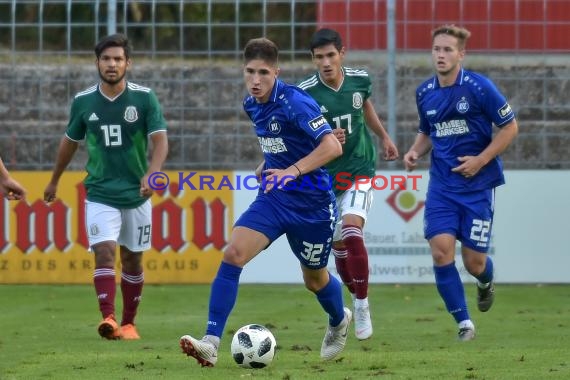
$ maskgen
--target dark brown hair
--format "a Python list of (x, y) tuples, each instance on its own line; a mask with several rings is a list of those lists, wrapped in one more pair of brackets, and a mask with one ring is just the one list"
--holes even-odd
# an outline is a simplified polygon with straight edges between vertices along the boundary
[(128, 39), (124, 34), (116, 33), (118, 34), (113, 34), (105, 37), (100, 40), (95, 47), (94, 50), (96, 57), (99, 58), (104, 50), (110, 47), (119, 47), (123, 48), (126, 59), (129, 59), (131, 50), (131, 47)]
[(310, 43), (310, 47), (311, 53), (314, 53), (314, 49), (322, 47), (331, 44), (335, 46), (336, 50), (340, 52), (343, 47), (342, 39), (340, 35), (336, 30), (325, 28), (323, 28), (314, 33), (311, 38)]
[(276, 66), (278, 62), (278, 48), (276, 44), (272, 41), (266, 38), (255, 38), (248, 41), (244, 49), (243, 55), (245, 63), (255, 59), (259, 59), (264, 61), (272, 65)]

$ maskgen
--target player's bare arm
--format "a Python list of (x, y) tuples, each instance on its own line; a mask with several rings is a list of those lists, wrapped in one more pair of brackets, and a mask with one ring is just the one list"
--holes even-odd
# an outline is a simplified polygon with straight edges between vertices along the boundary
[(263, 172), (266, 176), (267, 185), (265, 191), (268, 192), (273, 188), (275, 184), (286, 185), (287, 183), (303, 174), (310, 172), (324, 165), (328, 162), (342, 155), (342, 146), (336, 137), (331, 132), (322, 137), (320, 143), (312, 152), (289, 167), (285, 169), (267, 169)]
[(383, 159), (388, 161), (392, 161), (398, 158), (399, 154), (396, 146), (393, 142), (383, 125), (374, 108), (372, 101), (369, 99), (367, 99), (364, 104), (363, 108), (364, 112), (364, 117), (367, 125), (369, 129), (381, 139), (383, 147)]
[(70, 139), (66, 135), (61, 140), (56, 159), (56, 162), (53, 170), (51, 179), (44, 191), (44, 201), (51, 202), (55, 200), (59, 179), (72, 159), (78, 147), (79, 143)]
[(426, 154), (431, 150), (432, 145), (430, 137), (422, 133), (418, 133), (415, 140), (414, 144), (412, 146), (404, 156), (403, 159), (406, 171), (412, 171), (416, 168), (417, 164), (417, 160)]
[(150, 136), (153, 148), (151, 159), (147, 172), (141, 180), (140, 196), (145, 197), (150, 197), (154, 191), (149, 187), (148, 180), (149, 176), (153, 173), (160, 171), (168, 153), (168, 142), (167, 135), (166, 131), (159, 131), (151, 134)]
[(491, 160), (503, 152), (518, 134), (518, 126), (515, 118), (510, 122), (501, 128), (494, 137), (491, 143), (478, 156), (462, 156), (457, 159), (462, 163), (459, 165), (451, 170), (468, 178), (475, 176), (479, 172), (481, 168), (488, 164)]

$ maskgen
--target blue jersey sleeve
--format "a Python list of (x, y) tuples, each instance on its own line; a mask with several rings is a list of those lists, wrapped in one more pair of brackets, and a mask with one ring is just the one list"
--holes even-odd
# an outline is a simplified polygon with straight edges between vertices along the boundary
[(507, 101), (506, 97), (500, 92), (491, 80), (481, 75), (480, 81), (485, 90), (485, 98), (482, 104), (485, 112), (487, 116), (497, 127), (501, 127), (505, 125), (509, 122), (514, 119), (515, 115)]
[(332, 133), (332, 129), (323, 115), (317, 102), (304, 91), (295, 87), (291, 87), (291, 90), (297, 92), (288, 98), (292, 100), (290, 104), (291, 116), (302, 130), (316, 141), (320, 141), (323, 136), (328, 133)]

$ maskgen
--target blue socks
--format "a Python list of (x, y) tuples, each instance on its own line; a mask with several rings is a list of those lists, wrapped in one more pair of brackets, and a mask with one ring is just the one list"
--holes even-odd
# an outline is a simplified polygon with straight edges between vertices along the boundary
[(486, 263), (484, 271), (475, 278), (481, 283), (484, 284), (490, 283), (493, 279), (493, 275), (494, 271), (493, 262), (489, 256), (486, 256)]
[(329, 282), (325, 287), (315, 293), (319, 302), (325, 311), (329, 316), (329, 324), (334, 327), (338, 326), (344, 320), (344, 309), (341, 283), (335, 277), (329, 273)]
[[(235, 304), (237, 297), (239, 280), (242, 270), (242, 268), (223, 262), (222, 261), (211, 287), (208, 320), (206, 334), (218, 337), (222, 336), (229, 315)], [(342, 285), (334, 276), (329, 273), (329, 282), (324, 288), (315, 293), (319, 302), (325, 311), (329, 316), (329, 324), (334, 327), (339, 325), (344, 318), (344, 309), (342, 291)]]
[(442, 266), (434, 266), (436, 285), (440, 295), (444, 301), (445, 304), (448, 311), (454, 318), (457, 323), (470, 319), (466, 304), (463, 284), (462, 283), (454, 261), (450, 264)]
[(213, 335), (217, 337), (221, 337), (230, 313), (234, 306), (237, 298), (239, 279), (243, 268), (222, 262), (215, 278), (212, 284), (209, 305), (209, 311), (206, 335)]

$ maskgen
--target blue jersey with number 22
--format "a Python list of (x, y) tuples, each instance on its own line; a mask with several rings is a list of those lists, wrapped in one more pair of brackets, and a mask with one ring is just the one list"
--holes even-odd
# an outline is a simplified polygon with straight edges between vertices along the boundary
[(466, 192), (492, 188), (504, 184), (502, 163), (499, 157), (494, 158), (472, 178), (466, 178), (459, 174), (452, 172), (451, 169), (461, 164), (457, 157), (466, 156), (475, 156), (482, 152), (491, 142), (493, 124), (500, 128), (513, 120), (515, 116), (506, 99), (489, 79), (482, 75), (462, 68), (453, 86), (441, 87), (436, 75), (420, 85), (416, 91), (416, 100), (420, 123), (419, 132), (430, 136), (433, 148), (431, 153), (430, 186), (436, 186), (450, 192)]

